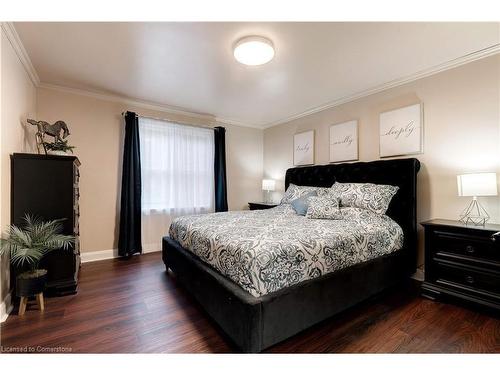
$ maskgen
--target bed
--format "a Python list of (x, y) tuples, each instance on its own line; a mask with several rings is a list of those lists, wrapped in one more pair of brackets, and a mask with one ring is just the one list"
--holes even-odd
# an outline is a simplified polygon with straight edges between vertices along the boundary
[[(417, 159), (404, 159), (292, 168), (286, 171), (285, 184), (329, 187), (335, 182), (368, 182), (398, 186), (399, 190), (393, 198), (387, 212), (388, 220), (361, 217), (344, 229), (338, 227), (339, 223), (334, 221), (321, 221), (296, 216), (286, 204), (270, 210), (241, 213), (236, 212), (181, 218), (172, 225), (169, 236), (163, 238), (163, 260), (167, 268), (172, 270), (180, 284), (189, 291), (232, 341), (244, 352), (259, 352), (301, 331), (405, 280), (416, 270), (416, 179), (420, 164)], [(349, 244), (349, 237), (356, 237), (359, 243), (371, 243), (367, 249), (359, 245), (354, 252), (338, 258), (343, 252), (332, 252), (332, 256), (319, 258), (312, 250), (320, 243), (331, 248)], [(256, 241), (262, 249), (282, 247), (284, 256), (271, 262), (267, 251), (252, 254)], [(372, 228), (361, 233), (360, 227)]]

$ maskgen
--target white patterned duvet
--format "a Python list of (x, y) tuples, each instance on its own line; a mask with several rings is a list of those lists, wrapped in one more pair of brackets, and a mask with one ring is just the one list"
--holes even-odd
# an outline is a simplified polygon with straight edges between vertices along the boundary
[(342, 208), (342, 220), (332, 220), (310, 219), (297, 215), (290, 204), (283, 204), (272, 209), (253, 211), (236, 211), (179, 217), (172, 222), (169, 232), (171, 238), (179, 242), (182, 247), (195, 254), (202, 260), (239, 285), (253, 296), (258, 297), (304, 281), (391, 253), (401, 248), (403, 243), (403, 233), (401, 227), (389, 217), (358, 208)]

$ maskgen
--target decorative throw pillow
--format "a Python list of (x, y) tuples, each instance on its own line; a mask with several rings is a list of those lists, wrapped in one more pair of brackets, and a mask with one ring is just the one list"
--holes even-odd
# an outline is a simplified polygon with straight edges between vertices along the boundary
[(318, 196), (325, 195), (330, 193), (331, 188), (327, 188), (307, 186), (300, 186), (293, 184), (289, 184), (289, 185), (280, 203), (281, 204), (290, 203), (294, 200), (304, 195), (313, 191), (317, 191), (316, 192)]
[(309, 204), (308, 205), (309, 198), (317, 196), (317, 191), (313, 191), (303, 195), (296, 199), (290, 202), (297, 214), (303, 216), (306, 214)]
[(322, 196), (312, 197), (308, 199), (309, 206), (307, 210), (306, 218), (313, 219), (332, 219), (336, 220), (342, 218), (340, 212), (339, 202), (337, 198), (329, 195)]
[(331, 193), (331, 187), (326, 188), (322, 187), (317, 187), (316, 190), (318, 196), (323, 196), (330, 195)]
[(400, 188), (396, 186), (367, 183), (342, 183), (336, 182), (331, 189), (331, 194), (340, 199), (341, 206), (350, 207), (355, 207), (370, 210), (380, 215), (385, 214), (393, 197)]

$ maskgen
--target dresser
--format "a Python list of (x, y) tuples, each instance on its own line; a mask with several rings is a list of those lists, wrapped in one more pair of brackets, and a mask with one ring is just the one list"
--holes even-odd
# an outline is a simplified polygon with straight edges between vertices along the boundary
[(45, 220), (63, 219), (63, 233), (76, 236), (75, 244), (72, 250), (53, 251), (45, 256), (41, 262), (40, 267), (48, 270), (48, 279), (45, 293), (49, 295), (62, 295), (76, 293), (77, 289), (80, 260), (79, 221), (80, 212), (79, 207), (79, 181), (80, 175), (79, 171), (80, 161), (74, 156), (59, 156), (15, 153), (11, 157), (11, 222), (16, 225), (23, 225), (23, 216), (27, 213), (38, 216)]
[(484, 226), (476, 226), (466, 225), (457, 221), (437, 219), (421, 223), (425, 231), (425, 280), (422, 285), (422, 295), (431, 299), (447, 299), (465, 302), (473, 305), (485, 307), (500, 313), (500, 225), (488, 224)]

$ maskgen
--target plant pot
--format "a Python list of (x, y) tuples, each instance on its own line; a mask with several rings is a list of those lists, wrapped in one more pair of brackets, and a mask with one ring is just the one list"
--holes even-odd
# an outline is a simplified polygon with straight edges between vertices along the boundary
[(31, 296), (36, 295), (43, 292), (44, 290), (47, 279), (47, 270), (38, 269), (38, 270), (21, 273), (16, 279), (16, 295), (19, 297), (27, 297)]

